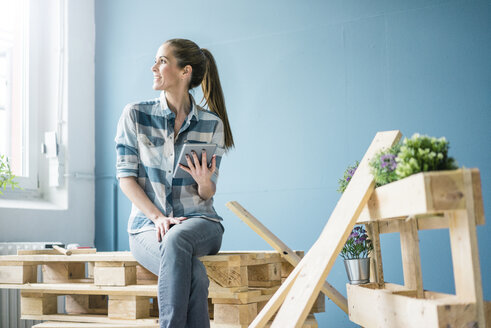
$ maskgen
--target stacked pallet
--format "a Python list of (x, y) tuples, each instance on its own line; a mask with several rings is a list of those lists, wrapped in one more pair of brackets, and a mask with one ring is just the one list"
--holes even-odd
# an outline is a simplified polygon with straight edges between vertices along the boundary
[[(280, 286), (283, 280), (294, 268), (283, 259), (278, 252), (264, 252), (222, 253), (218, 255), (205, 257), (201, 259), (206, 268), (210, 279), (209, 300), (210, 317), (213, 321), (213, 327), (220, 328), (237, 328), (248, 327), (261, 310)], [(311, 315), (302, 327), (318, 327), (313, 313), (324, 312), (325, 303), (325, 297), (321, 294), (311, 310)]]
[[(33, 251), (19, 251), (18, 255), (0, 256), (0, 288), (21, 289), (21, 318), (31, 320), (49, 320), (36, 327), (158, 327), (157, 277), (137, 263), (130, 252), (96, 252), (92, 250), (74, 250), (72, 255), (62, 255), (53, 250)], [(247, 327), (261, 309), (279, 287), (282, 278), (292, 270), (277, 252), (223, 252), (216, 255), (199, 258), (205, 265), (210, 279), (209, 300), (212, 327), (221, 328)], [(324, 297), (320, 297), (312, 312), (324, 312)], [(303, 327), (318, 327), (313, 314)], [(64, 299), (65, 313), (58, 313), (58, 303)], [(37, 267), (42, 267), (42, 282), (37, 281)]]

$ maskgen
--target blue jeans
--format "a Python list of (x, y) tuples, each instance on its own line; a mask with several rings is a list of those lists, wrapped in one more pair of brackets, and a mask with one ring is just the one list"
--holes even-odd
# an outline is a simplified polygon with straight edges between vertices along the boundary
[(220, 223), (201, 218), (189, 218), (180, 224), (172, 226), (159, 244), (155, 230), (147, 231), (129, 235), (130, 250), (135, 259), (145, 268), (158, 276), (158, 298), (160, 327), (183, 328), (206, 328), (210, 326), (208, 307), (208, 292), (209, 282), (204, 265), (199, 261), (198, 257), (216, 254), (220, 249), (224, 228)]

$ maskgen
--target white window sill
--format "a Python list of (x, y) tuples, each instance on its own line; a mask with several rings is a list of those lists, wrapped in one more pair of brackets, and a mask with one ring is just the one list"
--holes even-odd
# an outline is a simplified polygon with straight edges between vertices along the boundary
[(33, 209), (42, 210), (67, 210), (66, 206), (61, 206), (61, 204), (42, 197), (38, 190), (17, 190), (19, 189), (11, 190), (9, 186), (6, 190), (2, 190), (3, 194), (4, 195), (0, 195), (0, 209), (4, 208), (17, 209), (25, 209), (29, 210)]
[(43, 199), (31, 199), (27, 200), (15, 199), (2, 199), (0, 195), (0, 208), (25, 209), (48, 210), (65, 210), (67, 209), (56, 204)]

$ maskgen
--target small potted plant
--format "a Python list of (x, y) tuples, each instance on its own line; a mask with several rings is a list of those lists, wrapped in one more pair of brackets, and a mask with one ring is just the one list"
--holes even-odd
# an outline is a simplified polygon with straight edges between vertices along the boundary
[(370, 259), (368, 256), (373, 249), (372, 241), (367, 237), (366, 230), (361, 226), (355, 226), (348, 238), (340, 254), (343, 258), (345, 267), (350, 283), (354, 285), (368, 283), (370, 275)]
[(3, 195), (2, 188), (5, 192), (6, 187), (9, 185), (14, 189), (16, 187), (21, 189), (16, 182), (13, 181), (15, 177), (10, 168), (9, 162), (7, 157), (4, 155), (0, 155), (0, 195)]

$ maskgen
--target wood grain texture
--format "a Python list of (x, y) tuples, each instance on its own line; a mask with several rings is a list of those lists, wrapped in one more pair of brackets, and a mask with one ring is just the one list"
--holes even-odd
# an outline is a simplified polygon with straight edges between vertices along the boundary
[[(305, 261), (284, 302), (273, 321), (272, 328), (278, 328), (288, 326), (300, 327), (307, 316), (323, 283), (332, 267), (335, 260), (353, 228), (363, 207), (369, 199), (374, 188), (374, 181), (369, 169), (369, 162), (379, 151), (390, 147), (400, 140), (402, 134), (398, 131), (378, 132), (359, 165), (352, 179), (337, 204), (323, 230), (321, 235), (314, 245), (301, 262)], [(268, 303), (262, 312), (268, 309)]]

